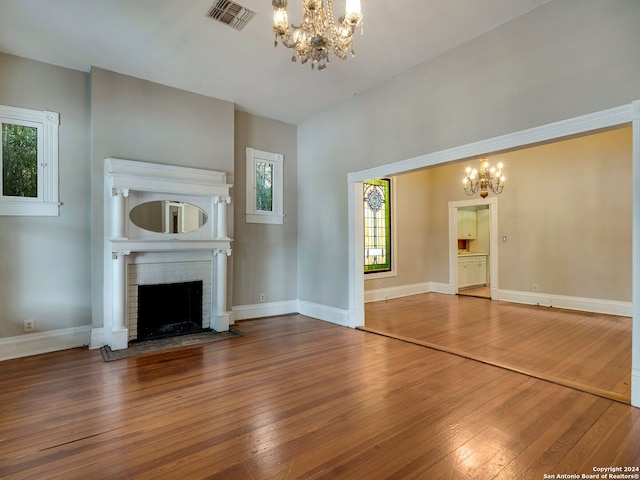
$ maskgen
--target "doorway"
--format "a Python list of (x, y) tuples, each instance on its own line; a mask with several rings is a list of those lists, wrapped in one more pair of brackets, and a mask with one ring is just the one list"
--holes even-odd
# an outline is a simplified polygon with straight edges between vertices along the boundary
[[(497, 299), (498, 295), (498, 217), (497, 213), (498, 201), (497, 197), (481, 199), (449, 202), (449, 273), (451, 293)], [(470, 223), (472, 228), (467, 228)]]

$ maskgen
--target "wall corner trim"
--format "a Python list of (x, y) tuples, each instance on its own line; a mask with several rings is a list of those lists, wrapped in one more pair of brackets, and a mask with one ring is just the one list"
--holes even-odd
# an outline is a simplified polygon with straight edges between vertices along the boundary
[(640, 118), (640, 100), (637, 100), (632, 102), (632, 112), (631, 117), (632, 115), (632, 120), (639, 120)]
[[(631, 402), (632, 406), (640, 408), (640, 390), (636, 389), (632, 389)], [(640, 384), (640, 368), (633, 368), (631, 378), (632, 376), (632, 385), (636, 385)]]
[(339, 325), (344, 326), (349, 326), (349, 311), (329, 306), (309, 302), (297, 299), (297, 303), (298, 307), (297, 310), (300, 314)]

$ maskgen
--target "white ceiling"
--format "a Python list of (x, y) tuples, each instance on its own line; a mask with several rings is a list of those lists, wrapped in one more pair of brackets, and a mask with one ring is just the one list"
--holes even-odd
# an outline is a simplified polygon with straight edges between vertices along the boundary
[[(382, 83), (405, 70), (484, 33), (549, 1), (543, 0), (360, 0), (364, 17), (364, 36), (357, 33), (354, 43), (356, 57), (343, 62), (335, 57), (324, 72), (311, 71), (309, 65), (291, 64), (292, 51), (281, 46), (273, 48), (272, 9), (270, 0), (238, 0), (241, 4), (257, 12), (256, 16), (241, 32), (205, 17), (215, 0), (0, 0), (0, 51), (87, 72), (94, 66), (232, 102), (240, 109), (255, 114), (295, 124), (374, 86)], [(299, 24), (301, 0), (289, 0), (289, 20)], [(337, 17), (344, 11), (344, 0), (336, 0), (334, 8)]]

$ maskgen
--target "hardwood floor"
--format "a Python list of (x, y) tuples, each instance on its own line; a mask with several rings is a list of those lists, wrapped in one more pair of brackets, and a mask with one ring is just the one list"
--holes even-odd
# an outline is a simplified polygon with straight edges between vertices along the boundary
[(293, 315), (238, 323), (243, 337), (146, 356), (105, 363), (99, 351), (78, 349), (0, 362), (0, 478), (7, 479), (358, 479), (542, 479), (544, 474), (593, 474), (593, 467), (640, 466), (640, 409), (517, 373), (428, 348), (299, 316)]
[(625, 402), (630, 403), (631, 363), (631, 318), (572, 311), (545, 307), (530, 306), (471, 297), (429, 293), (379, 302), (369, 303), (365, 306), (365, 329), (457, 354)]

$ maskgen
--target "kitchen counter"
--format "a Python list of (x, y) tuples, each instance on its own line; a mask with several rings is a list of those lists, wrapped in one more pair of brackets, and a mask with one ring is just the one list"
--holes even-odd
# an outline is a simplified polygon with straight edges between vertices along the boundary
[(463, 288), (480, 285), (485, 285), (488, 283), (487, 268), (487, 264), (488, 254), (483, 252), (459, 252), (458, 257), (458, 288)]

